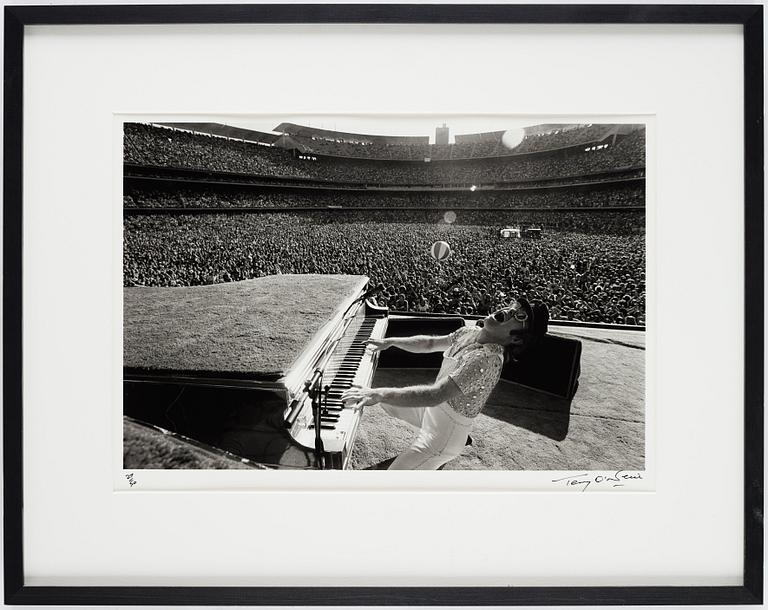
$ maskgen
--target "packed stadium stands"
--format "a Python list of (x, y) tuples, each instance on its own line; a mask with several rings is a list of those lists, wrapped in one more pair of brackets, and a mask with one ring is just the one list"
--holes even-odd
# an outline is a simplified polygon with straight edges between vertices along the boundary
[(389, 192), (398, 191), (430, 190), (450, 191), (525, 190), (540, 187), (592, 185), (633, 181), (640, 185), (644, 183), (645, 167), (623, 169), (604, 172), (558, 177), (545, 176), (540, 178), (503, 183), (479, 184), (466, 183), (460, 184), (389, 184), (342, 182), (331, 179), (262, 175), (225, 171), (124, 164), (124, 175), (128, 183), (137, 183), (143, 180), (147, 185), (153, 177), (157, 183), (164, 181), (179, 181), (185, 183), (203, 181), (234, 185), (263, 185), (305, 187), (327, 187), (336, 190), (367, 190), (372, 192), (379, 188)]
[[(476, 185), (536, 180), (544, 176), (548, 178), (565, 177), (582, 178), (588, 175), (645, 166), (644, 130), (638, 130), (598, 150), (577, 150), (565, 155), (524, 155), (481, 157), (448, 162), (433, 160), (425, 153), (415, 162), (364, 160), (353, 155), (365, 145), (332, 143), (336, 149), (348, 149), (351, 156), (342, 158), (337, 150), (335, 156), (318, 156), (324, 153), (299, 147), (300, 154), (275, 146), (268, 146), (144, 124), (127, 124), (125, 131), (125, 162), (143, 165), (237, 172), (291, 178), (308, 178), (341, 182), (397, 185), (472, 184)], [(409, 145), (398, 147), (391, 145), (387, 147), (412, 149), (423, 145)]]
[[(278, 273), (364, 273), (386, 288), (377, 298), (394, 310), (483, 314), (504, 303), (511, 293), (547, 301), (554, 319), (627, 324), (645, 324), (645, 131), (642, 127), (607, 125), (541, 126), (510, 151), (501, 144), (502, 131), (456, 137), (456, 144), (434, 145), (425, 140), (316, 131), (289, 124), (272, 145), (239, 140), (185, 130), (136, 123), (124, 125), (124, 285), (175, 286), (231, 281)], [(533, 224), (543, 228), (541, 240), (503, 239), (500, 227)], [(451, 243), (452, 257), (440, 264), (429, 256), (429, 245), (440, 238)]]
[(330, 207), (353, 208), (400, 208), (409, 209), (432, 208), (468, 209), (487, 208), (562, 208), (611, 207), (643, 207), (643, 188), (631, 185), (614, 188), (594, 188), (573, 190), (559, 189), (513, 191), (478, 191), (473, 193), (431, 192), (362, 192), (322, 189), (302, 189), (291, 191), (284, 189), (253, 189), (238, 187), (218, 190), (204, 184), (201, 188), (170, 188), (130, 189), (124, 196), (124, 207), (129, 208), (221, 208), (244, 207), (267, 208), (326, 208)]
[(287, 151), (249, 142), (235, 140), (145, 124), (130, 123), (125, 125), (124, 136), (124, 162), (147, 166), (166, 167), (181, 167), (197, 169), (208, 169), (216, 171), (240, 171), (258, 174), (297, 175), (307, 177), (296, 170), (291, 154)]

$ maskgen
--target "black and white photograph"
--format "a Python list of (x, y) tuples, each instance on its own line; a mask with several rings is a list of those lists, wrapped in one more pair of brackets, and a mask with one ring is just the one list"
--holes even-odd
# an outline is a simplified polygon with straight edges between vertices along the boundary
[(572, 116), (568, 121), (530, 115), (233, 115), (194, 121), (125, 117), (122, 124), (123, 469), (132, 473), (143, 470), (394, 470), (565, 471), (579, 474), (561, 478), (562, 488), (603, 482), (585, 473), (608, 471), (612, 489), (643, 475), (648, 462), (648, 399), (646, 367), (647, 281), (647, 120)]

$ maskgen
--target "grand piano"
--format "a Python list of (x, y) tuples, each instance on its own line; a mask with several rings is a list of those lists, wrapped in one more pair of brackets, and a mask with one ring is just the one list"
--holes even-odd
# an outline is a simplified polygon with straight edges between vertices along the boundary
[[(348, 466), (362, 412), (358, 405), (341, 403), (341, 393), (352, 384), (370, 385), (377, 363), (377, 354), (365, 348), (366, 339), (385, 337), (389, 312), (369, 301), (368, 277), (344, 275), (292, 275), (286, 274), (215, 285), (188, 287), (128, 287), (124, 289), (124, 362), (123, 407), (125, 423), (142, 426), (234, 463), (240, 461), (273, 468), (342, 469)], [(137, 464), (125, 463), (127, 469)]]

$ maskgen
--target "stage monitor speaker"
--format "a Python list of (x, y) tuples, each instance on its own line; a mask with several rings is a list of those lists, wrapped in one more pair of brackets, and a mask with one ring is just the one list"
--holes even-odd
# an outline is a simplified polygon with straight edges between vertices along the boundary
[(577, 390), (580, 373), (580, 360), (582, 348), (581, 342), (575, 339), (545, 335), (538, 344), (518, 362), (508, 361), (503, 368), (501, 376), (502, 380), (522, 385), (541, 392), (569, 400), (573, 398)]

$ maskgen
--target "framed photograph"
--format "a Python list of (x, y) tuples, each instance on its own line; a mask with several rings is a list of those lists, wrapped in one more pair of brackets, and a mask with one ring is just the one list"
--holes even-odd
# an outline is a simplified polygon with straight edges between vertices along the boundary
[(373, 605), (761, 604), (763, 600), (763, 13), (761, 5), (242, 5), (6, 6), (5, 11), (4, 270), (4, 363), (5, 599), (8, 604)]

